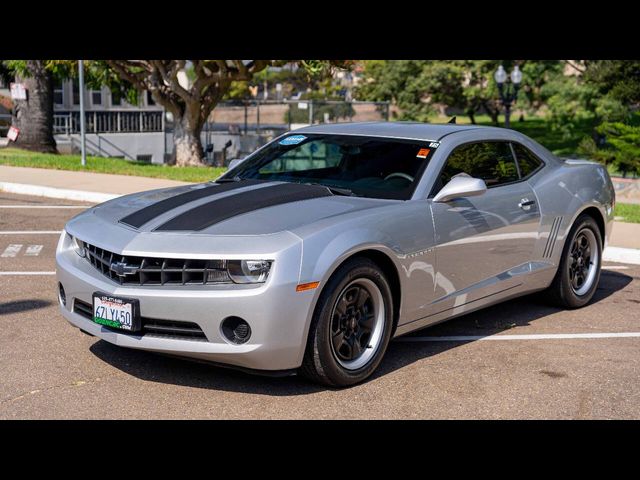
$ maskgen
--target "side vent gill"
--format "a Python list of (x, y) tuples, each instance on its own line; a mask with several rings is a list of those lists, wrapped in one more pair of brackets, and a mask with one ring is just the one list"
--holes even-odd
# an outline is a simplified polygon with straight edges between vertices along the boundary
[(554, 220), (552, 224), (544, 251), (543, 258), (550, 258), (552, 255), (557, 236), (562, 222), (562, 217), (558, 215)]

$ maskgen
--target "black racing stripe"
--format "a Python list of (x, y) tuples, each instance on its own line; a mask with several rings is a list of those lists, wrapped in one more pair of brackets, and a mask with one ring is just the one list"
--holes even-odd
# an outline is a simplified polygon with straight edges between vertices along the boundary
[(158, 227), (155, 231), (198, 231), (238, 215), (272, 206), (333, 195), (326, 187), (287, 183), (236, 194), (203, 204), (177, 216)]
[(262, 182), (248, 179), (235, 182), (216, 184), (198, 189), (188, 191), (184, 193), (173, 196), (143, 208), (124, 217), (118, 221), (138, 229), (146, 223), (152, 220), (158, 216), (187, 203), (213, 195), (244, 187), (250, 186)]

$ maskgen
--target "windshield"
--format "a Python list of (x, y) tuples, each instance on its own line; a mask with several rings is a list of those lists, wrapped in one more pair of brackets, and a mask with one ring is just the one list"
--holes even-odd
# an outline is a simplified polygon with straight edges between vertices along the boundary
[(237, 179), (250, 179), (317, 184), (340, 189), (340, 193), (368, 197), (406, 200), (410, 198), (421, 176), (433, 153), (435, 146), (428, 141), (393, 139), (360, 136), (327, 134), (290, 134), (256, 152), (224, 176), (224, 180)]

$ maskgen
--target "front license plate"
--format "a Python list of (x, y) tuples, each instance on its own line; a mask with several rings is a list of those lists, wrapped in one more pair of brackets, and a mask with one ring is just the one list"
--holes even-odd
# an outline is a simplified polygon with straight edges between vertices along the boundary
[(110, 327), (134, 332), (140, 330), (139, 301), (136, 299), (131, 299), (116, 297), (98, 292), (93, 294), (93, 322)]

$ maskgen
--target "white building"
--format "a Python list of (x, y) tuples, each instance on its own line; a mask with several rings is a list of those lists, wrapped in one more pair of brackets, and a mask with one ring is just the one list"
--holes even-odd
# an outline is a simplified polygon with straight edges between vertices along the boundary
[[(144, 92), (139, 96), (139, 105), (131, 105), (122, 97), (111, 92), (107, 86), (97, 90), (84, 89), (84, 96), (87, 150), (89, 154), (99, 156), (119, 157), (131, 160), (145, 161), (164, 164), (166, 151), (165, 132), (165, 113), (163, 108), (155, 104), (149, 92)], [(61, 153), (79, 151), (80, 111), (80, 93), (77, 80), (65, 80), (54, 85), (54, 137)]]

